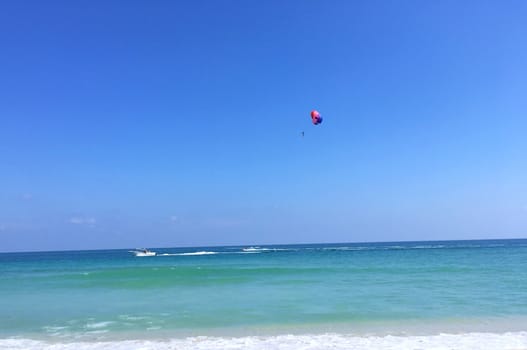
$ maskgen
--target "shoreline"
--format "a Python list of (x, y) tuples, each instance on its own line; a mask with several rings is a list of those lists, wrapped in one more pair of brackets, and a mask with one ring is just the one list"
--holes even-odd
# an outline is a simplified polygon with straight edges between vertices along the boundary
[(253, 337), (266, 338), (289, 336), (299, 337), (308, 336), (317, 337), (323, 335), (332, 334), (355, 338), (376, 337), (432, 337), (444, 334), (456, 335), (481, 334), (527, 333), (527, 316), (509, 316), (505, 317), (453, 318), (432, 320), (428, 319), (382, 320), (355, 322), (328, 322), (312, 324), (287, 324), (243, 325), (230, 327), (151, 329), (126, 330), (110, 329), (111, 322), (98, 322), (99, 326), (87, 325), (85, 331), (68, 332), (66, 327), (49, 327), (45, 332), (31, 332), (15, 335), (0, 334), (0, 340), (13, 339), (28, 339), (45, 342), (55, 343), (84, 342), (88, 343), (101, 342), (146, 341), (158, 341), (162, 342), (195, 338), (249, 338)]
[(77, 349), (81, 350), (132, 349), (207, 349), (211, 350), (220, 349), (243, 349), (252, 350), (275, 349), (285, 350), (302, 349), (377, 349), (382, 350), (439, 348), (444, 349), (469, 350), (494, 350), (498, 349), (519, 350), (527, 350), (527, 331), (521, 332), (489, 333), (464, 333), (456, 334), (444, 333), (436, 335), (422, 336), (417, 335), (403, 336), (399, 335), (373, 336), (356, 336), (336, 333), (295, 335), (291, 334), (272, 336), (220, 337), (201, 336), (178, 339), (154, 340), (129, 340), (88, 342), (84, 341), (70, 342), (56, 342), (18, 338), (0, 339), (0, 349), (19, 350), (23, 349), (62, 350), (70, 350)]

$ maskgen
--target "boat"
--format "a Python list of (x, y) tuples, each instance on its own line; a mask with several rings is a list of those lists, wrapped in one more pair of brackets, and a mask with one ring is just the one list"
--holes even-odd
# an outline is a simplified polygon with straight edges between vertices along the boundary
[(130, 252), (134, 254), (134, 255), (138, 257), (155, 256), (156, 254), (157, 253), (144, 248), (137, 248), (137, 249), (129, 251)]

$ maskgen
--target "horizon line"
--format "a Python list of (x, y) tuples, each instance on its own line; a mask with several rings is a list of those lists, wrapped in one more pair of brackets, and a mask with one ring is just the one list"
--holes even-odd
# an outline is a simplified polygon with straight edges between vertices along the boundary
[[(400, 243), (423, 242), (452, 242), (475, 241), (495, 241), (518, 240), (527, 240), (527, 237), (518, 238), (484, 238), (466, 239), (424, 240), (409, 240), (387, 241), (367, 241), (345, 242), (321, 242), (299, 243), (276, 243), (244, 244), (209, 245), (171, 246), (157, 247), (147, 248), (150, 249), (168, 249), (173, 248), (177, 249), (184, 248), (206, 248), (223, 247), (270, 246), (288, 246), (334, 244), (361, 244), (384, 243)], [(52, 250), (30, 250), (8, 251), (0, 251), (0, 254), (27, 253), (42, 253), (65, 252), (99, 251), (117, 250), (138, 249), (140, 248), (129, 248), (108, 248), (86, 249), (74, 249)]]

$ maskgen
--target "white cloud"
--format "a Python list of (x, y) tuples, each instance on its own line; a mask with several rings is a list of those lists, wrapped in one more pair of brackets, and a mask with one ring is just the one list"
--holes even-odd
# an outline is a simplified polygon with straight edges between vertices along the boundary
[(69, 219), (69, 223), (79, 225), (93, 225), (96, 223), (96, 219), (92, 217), (84, 217), (74, 216), (76, 217), (72, 217)]

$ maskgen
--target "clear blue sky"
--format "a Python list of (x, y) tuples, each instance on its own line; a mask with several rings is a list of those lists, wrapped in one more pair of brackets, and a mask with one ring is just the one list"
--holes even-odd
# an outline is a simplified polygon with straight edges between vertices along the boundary
[[(0, 6), (0, 251), (246, 244), (495, 238), (527, 237), (527, 1), (202, 1), (20, 1), (1, 2)], [(323, 124), (313, 127), (308, 114), (317, 108), (325, 118)]]

